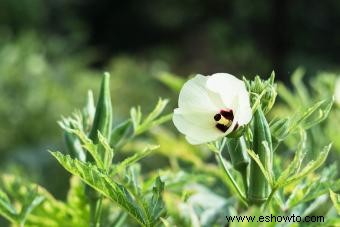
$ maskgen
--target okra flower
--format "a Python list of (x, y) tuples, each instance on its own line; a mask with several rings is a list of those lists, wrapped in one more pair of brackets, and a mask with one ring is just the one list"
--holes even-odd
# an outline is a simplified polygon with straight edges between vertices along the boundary
[(252, 114), (249, 97), (249, 94), (243, 81), (227, 73), (217, 73), (210, 76), (197, 75), (185, 83), (180, 91), (178, 104), (179, 108), (174, 109), (173, 120), (174, 124), (179, 131), (185, 135), (189, 143), (194, 144), (201, 144), (213, 141), (225, 136), (236, 130), (240, 127), (247, 124), (251, 120)]

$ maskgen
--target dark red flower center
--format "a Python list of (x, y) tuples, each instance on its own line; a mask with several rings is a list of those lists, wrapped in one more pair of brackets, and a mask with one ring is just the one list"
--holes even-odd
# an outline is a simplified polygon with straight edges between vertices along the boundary
[[(234, 119), (234, 117), (233, 110), (229, 109), (225, 109), (223, 110), (222, 110), (218, 113), (214, 115), (214, 119), (216, 122), (216, 128), (223, 132), (223, 133), (227, 131), (232, 124)], [(234, 129), (235, 131), (239, 125), (237, 123)]]

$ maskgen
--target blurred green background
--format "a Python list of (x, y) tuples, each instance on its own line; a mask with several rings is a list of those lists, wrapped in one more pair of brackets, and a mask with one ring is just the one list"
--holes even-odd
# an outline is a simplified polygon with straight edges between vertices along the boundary
[(298, 66), (305, 66), (307, 78), (316, 74), (320, 71), (330, 71), (338, 73), (340, 69), (340, 2), (335, 0), (319, 1), (303, 1), (261, 0), (257, 1), (235, 0), (230, 1), (218, 0), (177, 0), (169, 1), (159, 0), (139, 1), (135, 0), (117, 1), (103, 0), (99, 1), (91, 0), (0, 0), (0, 171), (17, 172), (43, 185), (59, 198), (64, 197), (67, 184), (65, 171), (60, 168), (46, 150), (51, 149), (63, 149), (62, 131), (56, 123), (62, 115), (68, 115), (76, 108), (81, 108), (85, 101), (87, 90), (92, 88), (97, 95), (102, 72), (107, 71), (112, 74), (111, 84), (115, 118), (117, 122), (127, 117), (130, 106), (141, 105), (146, 112), (155, 104), (159, 96), (170, 98), (172, 106), (176, 106), (176, 94), (171, 92), (155, 78), (166, 71), (185, 77), (194, 73), (211, 74), (215, 72), (228, 72), (237, 76), (245, 75), (251, 77), (257, 74), (267, 77), (274, 69), (279, 80), (287, 83), (291, 74)]

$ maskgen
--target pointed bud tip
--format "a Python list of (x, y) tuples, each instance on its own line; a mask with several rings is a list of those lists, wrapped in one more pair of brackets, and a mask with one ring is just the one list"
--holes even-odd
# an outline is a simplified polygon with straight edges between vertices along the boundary
[(110, 73), (108, 72), (104, 72), (104, 77), (105, 79), (109, 79), (110, 77)]

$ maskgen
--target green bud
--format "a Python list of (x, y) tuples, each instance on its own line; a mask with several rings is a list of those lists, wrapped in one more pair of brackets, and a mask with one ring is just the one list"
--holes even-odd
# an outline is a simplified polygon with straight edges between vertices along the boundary
[[(64, 136), (65, 142), (68, 152), (71, 156), (76, 158), (80, 160), (81, 161), (85, 161), (86, 157), (85, 151), (83, 149), (79, 140), (76, 135), (75, 136), (72, 132), (65, 130), (64, 131)], [(75, 129), (75, 127), (71, 124), (73, 123), (69, 123), (69, 125), (68, 125), (70, 129)]]
[(112, 108), (110, 90), (110, 75), (107, 73), (105, 73), (102, 82), (98, 101), (96, 107), (96, 109), (91, 131), (90, 132), (89, 137), (94, 143), (98, 143), (99, 142), (98, 137), (98, 131), (107, 139), (109, 140), (111, 136), (112, 118)]
[(258, 76), (256, 76), (254, 80), (249, 82), (245, 78), (244, 80), (248, 90), (251, 94), (251, 101), (253, 105), (259, 97), (260, 99), (261, 97), (261, 107), (264, 113), (268, 113), (270, 111), (274, 104), (276, 99), (277, 94), (276, 89), (276, 84), (274, 83), (275, 77), (275, 73), (274, 70), (268, 80), (263, 80)]
[[(253, 150), (258, 156), (261, 161), (268, 172), (272, 172), (272, 159), (273, 153), (272, 142), (269, 125), (262, 110), (260, 106), (255, 113), (253, 117)], [(251, 159), (250, 161), (249, 180), (248, 195), (248, 199), (251, 204), (255, 204), (259, 205), (266, 201), (270, 193), (270, 184), (269, 184), (255, 160)], [(268, 149), (264, 146), (263, 142), (266, 142), (268, 145)]]

